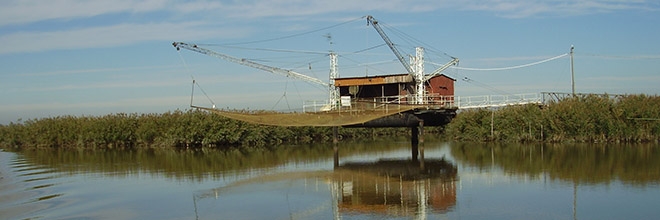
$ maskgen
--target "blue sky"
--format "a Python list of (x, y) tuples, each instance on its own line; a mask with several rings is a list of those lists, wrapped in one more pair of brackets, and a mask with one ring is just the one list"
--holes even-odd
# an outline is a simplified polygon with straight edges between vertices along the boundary
[[(569, 56), (529, 67), (495, 71), (465, 70), (509, 67), (531, 63), (568, 53), (571, 45), (575, 45), (575, 91), (586, 93), (644, 94), (657, 95), (660, 90), (660, 2), (640, 0), (539, 0), (387, 1), (253, 0), (249, 1), (105, 0), (80, 1), (76, 0), (5, 0), (0, 3), (0, 41), (4, 43), (0, 50), (0, 124), (29, 119), (65, 115), (103, 115), (113, 113), (157, 113), (189, 109), (192, 77), (219, 108), (283, 110), (300, 108), (303, 100), (324, 100), (326, 92), (317, 86), (184, 50), (177, 52), (170, 44), (175, 41), (203, 44), (215, 51), (292, 70), (324, 80), (328, 78), (328, 50), (339, 53), (339, 72), (341, 76), (357, 76), (404, 72), (403, 68), (362, 16), (373, 15), (403, 54), (413, 54), (415, 45), (426, 48), (427, 73), (454, 56), (461, 60), (459, 66), (444, 73), (456, 79), (456, 95), (462, 96), (571, 91)], [(210, 102), (197, 87), (195, 91), (195, 104), (209, 106)]]

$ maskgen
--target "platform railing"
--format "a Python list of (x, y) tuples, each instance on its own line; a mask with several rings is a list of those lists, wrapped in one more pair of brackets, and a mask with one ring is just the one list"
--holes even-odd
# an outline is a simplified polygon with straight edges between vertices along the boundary
[(395, 110), (393, 106), (400, 105), (419, 105), (428, 108), (452, 108), (463, 109), (482, 108), (501, 107), (510, 105), (541, 104), (548, 101), (548, 93), (528, 93), (524, 94), (496, 95), (470, 96), (449, 96), (434, 94), (423, 96), (421, 104), (412, 101), (413, 95), (403, 96), (389, 96), (377, 97), (369, 99), (351, 100), (351, 108), (343, 107), (337, 104), (332, 105), (327, 101), (305, 101), (303, 107), (303, 112), (317, 112), (333, 110), (348, 111), (373, 110), (385, 110), (383, 111)]
[(318, 112), (331, 110), (333, 107), (329, 102), (329, 100), (321, 100), (323, 101), (317, 100), (308, 100), (303, 102), (303, 112)]
[(480, 108), (501, 107), (511, 105), (538, 104), (542, 104), (543, 98), (540, 93), (528, 93), (526, 94), (497, 95), (472, 96), (462, 97), (456, 97), (455, 102), (456, 106), (460, 109)]

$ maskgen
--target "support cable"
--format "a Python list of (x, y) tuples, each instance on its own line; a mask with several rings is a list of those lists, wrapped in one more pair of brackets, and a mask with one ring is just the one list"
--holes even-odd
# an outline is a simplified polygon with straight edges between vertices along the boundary
[(454, 59), (455, 57), (448, 54), (447, 53), (437, 49), (431, 45), (415, 38), (412, 36), (396, 28), (389, 26), (387, 24), (383, 25), (385, 27), (393, 33), (398, 36), (403, 40), (407, 41), (410, 45), (420, 45), (424, 47), (426, 51), (433, 53), (439, 56), (441, 54), (450, 58)]
[[(540, 64), (554, 60), (564, 57), (568, 55), (568, 53), (565, 53), (554, 57), (539, 61), (527, 64), (520, 65), (508, 67), (494, 68), (471, 68), (455, 66), (449, 67), (451, 68), (460, 70), (479, 71), (498, 71), (515, 69), (527, 67)], [(443, 64), (439, 64), (430, 62), (431, 64), (436, 65), (441, 65)]]
[(192, 99), (194, 94), (194, 90), (195, 84), (206, 97), (211, 104), (212, 104), (213, 108), (216, 106), (214, 102), (208, 95), (205, 91), (196, 81), (187, 63), (181, 54), (180, 51), (177, 51), (179, 57), (184, 65), (184, 67), (186, 70), (186, 71), (190, 76), (192, 80), (193, 84), (193, 90), (191, 93), (191, 107), (193, 104)]
[(493, 87), (481, 82), (475, 80), (467, 77), (464, 77), (462, 80), (468, 83), (474, 84), (490, 90), (494, 92), (498, 93), (502, 95), (508, 95), (513, 96), (513, 94), (497, 88)]
[(195, 82), (195, 83), (200, 90), (201, 92), (202, 90), (202, 92), (213, 106), (214, 109), (216, 105), (215, 104), (213, 101), (208, 95), (205, 91), (199, 84)]
[(275, 110), (275, 107), (280, 103), (282, 99), (284, 99), (287, 105), (287, 107), (289, 110), (290, 112), (291, 108), (288, 101), (287, 97), (287, 93), (288, 81), (286, 81), (285, 84), (284, 92), (282, 96), (280, 98), (273, 106), (271, 109), (271, 110)]
[[(455, 66), (449, 67), (456, 70), (460, 70), (483, 71), (498, 71), (516, 69), (540, 64), (561, 58), (569, 55), (568, 52), (560, 55), (543, 60), (534, 62), (527, 64), (520, 65), (508, 67), (494, 68), (468, 68)], [(505, 95), (513, 95), (510, 93), (505, 91), (488, 85), (484, 83), (479, 82), (466, 76), (462, 78), (463, 81), (483, 87), (495, 92)], [(443, 64), (432, 63), (434, 62), (427, 62), (434, 65), (441, 65)]]
[(271, 48), (260, 48), (244, 47), (228, 45), (216, 44), (198, 44), (196, 45), (203, 46), (214, 46), (228, 48), (232, 49), (247, 50), (263, 51), (274, 52), (290, 53), (311, 54), (319, 54), (326, 55), (327, 53), (328, 52), (318, 51), (298, 50), (279, 49)]
[(384, 46), (386, 46), (386, 44), (384, 43), (382, 44), (376, 45), (371, 47), (359, 50), (351, 53), (352, 54), (356, 54), (360, 53), (374, 49)]

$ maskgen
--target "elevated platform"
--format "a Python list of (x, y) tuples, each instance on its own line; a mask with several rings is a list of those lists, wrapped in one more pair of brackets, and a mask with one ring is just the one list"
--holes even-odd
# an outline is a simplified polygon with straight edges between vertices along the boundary
[(256, 124), (291, 127), (300, 126), (329, 127), (335, 127), (339, 126), (350, 127), (409, 127), (418, 126), (420, 121), (423, 120), (425, 126), (441, 126), (449, 123), (456, 113), (457, 108), (432, 106), (428, 105), (413, 105), (391, 104), (355, 102), (350, 108), (339, 108), (327, 111), (286, 113), (267, 111), (230, 111), (204, 107), (192, 106), (195, 108), (205, 110), (233, 119)]
[(455, 117), (457, 109), (414, 109), (411, 110), (375, 119), (359, 124), (346, 125), (345, 127), (412, 127), (419, 126), (421, 120), (424, 126), (443, 126), (449, 123)]

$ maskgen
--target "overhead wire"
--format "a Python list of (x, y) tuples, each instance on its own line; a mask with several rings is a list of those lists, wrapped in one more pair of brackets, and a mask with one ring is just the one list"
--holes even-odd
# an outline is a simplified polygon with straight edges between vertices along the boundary
[(328, 52), (315, 51), (297, 50), (283, 49), (265, 48), (261, 48), (243, 47), (227, 45), (209, 44), (198, 44), (196, 45), (205, 46), (215, 46), (228, 48), (246, 50), (264, 51), (275, 52), (299, 53), (306, 54), (328, 54)]
[[(420, 45), (424, 47), (426, 52), (430, 54), (434, 54), (439, 57), (445, 56), (450, 58), (455, 59), (455, 57), (448, 54), (447, 53), (437, 49), (436, 48), (413, 37), (408, 34), (393, 27), (381, 21), (378, 22), (382, 27), (387, 29), (396, 36), (397, 36), (403, 41), (412, 45), (420, 46)], [(472, 68), (460, 67), (456, 65), (449, 67), (457, 71), (459, 70), (482, 71), (498, 71), (515, 69), (527, 67), (547, 62), (558, 59), (570, 55), (567, 53), (560, 55), (543, 60), (526, 64), (508, 67), (494, 68)], [(462, 76), (464, 77), (459, 77), (465, 82), (476, 85), (501, 94), (511, 95), (511, 93), (494, 87), (481, 82), (477, 81), (466, 76)], [(441, 64), (431, 61), (432, 56), (425, 56), (425, 63), (428, 63), (439, 66), (443, 66), (445, 64)], [(399, 44), (393, 45), (401, 51), (407, 51), (401, 49)], [(458, 71), (454, 75), (459, 76)]]
[[(304, 66), (307, 66), (307, 68), (306, 68), (309, 73), (308, 75), (310, 75), (318, 79), (319, 78), (314, 70), (316, 69), (314, 68), (313, 68), (311, 64), (323, 61), (319, 58), (320, 59), (313, 60), (305, 63), (301, 62), (297, 63), (299, 64), (299, 66), (292, 69), (297, 69), (304, 68)], [(322, 88), (321, 85), (309, 83), (308, 84), (313, 86), (314, 87), (323, 91), (327, 91), (328, 88)], [(294, 88), (296, 84), (294, 82)]]
[(300, 33), (278, 37), (267, 39), (251, 41), (233, 43), (221, 44), (215, 44), (219, 46), (223, 45), (227, 46), (228, 45), (239, 45), (250, 44), (267, 42), (285, 39), (296, 37), (313, 33), (333, 28), (359, 20), (366, 18), (363, 15), (362, 17), (353, 19), (337, 24), (322, 28)]
[[(354, 19), (330, 26), (309, 31), (285, 36), (267, 39), (234, 43), (220, 44), (200, 44), (198, 45), (215, 46), (236, 49), (275, 52), (300, 53), (303, 54), (322, 54), (326, 55), (330, 52), (325, 52), (298, 50), (293, 50), (266, 48), (256, 48), (237, 46), (241, 45), (267, 42), (291, 38), (309, 34), (337, 27), (357, 20), (365, 18), (365, 16)], [(393, 33), (406, 42), (424, 46), (429, 53), (444, 57), (456, 58), (446, 53), (436, 49), (432, 46), (417, 39), (404, 32), (392, 27), (381, 21), (379, 24)], [(457, 70), (482, 71), (497, 71), (508, 70), (527, 67), (559, 59), (568, 55), (568, 52), (560, 55), (543, 60), (521, 65), (507, 67), (491, 68), (473, 68), (453, 66), (449, 68)], [(387, 45), (384, 43), (352, 52), (344, 53), (337, 53), (340, 58), (359, 64), (359, 61), (352, 59), (344, 55), (357, 54), (365, 54), (363, 53)], [(461, 78), (468, 83), (478, 84), (491, 90), (507, 94), (507, 92), (474, 80), (466, 76)], [(296, 67), (301, 69), (303, 62), (313, 74), (311, 63), (321, 62), (317, 60), (293, 63), (301, 66)], [(369, 64), (363, 64), (357, 66), (366, 66), (368, 76), (368, 69), (372, 69), (385, 74), (385, 71), (374, 67)], [(432, 62), (428, 59), (426, 63), (440, 66), (445, 65)], [(198, 83), (197, 85), (212, 103), (215, 105)], [(660, 58), (657, 56), (643, 57), (641, 58), (653, 59)], [(317, 88), (321, 86), (307, 82), (308, 84), (315, 85)], [(179, 52), (179, 54), (185, 66), (185, 62)], [(282, 100), (281, 96), (276, 105)], [(398, 44), (394, 44), (395, 47), (401, 46)], [(283, 96), (286, 98), (286, 91)], [(194, 77), (191, 75), (195, 84)], [(268, 63), (268, 60), (263, 61)], [(286, 90), (287, 85), (284, 86)], [(347, 67), (342, 67), (346, 69)]]
[[(456, 59), (456, 57), (450, 55), (445, 52), (441, 51), (437, 49), (431, 45), (420, 40), (392, 26), (380, 21), (379, 23), (383, 27), (391, 32), (395, 35), (400, 39), (410, 45), (409, 48), (402, 50), (400, 46), (402, 44), (395, 44), (394, 46), (398, 48), (398, 50), (403, 51), (407, 51), (420, 46), (423, 46), (426, 54), (424, 57), (425, 62), (431, 62), (434, 60), (438, 60), (437, 58), (445, 57), (444, 60), (448, 58), (452, 59)], [(415, 56), (411, 55), (417, 52), (410, 52), (408, 56)]]
[[(566, 53), (546, 59), (526, 64), (519, 65), (507, 67), (491, 68), (470, 68), (455, 66), (451, 66), (450, 68), (457, 70), (480, 71), (498, 71), (509, 70), (527, 67), (536, 65), (552, 61), (570, 55), (567, 53)], [(462, 80), (468, 83), (474, 84), (490, 90), (501, 94), (508, 95), (513, 95), (510, 93), (505, 91), (488, 85), (467, 77), (463, 75)], [(439, 66), (444, 65), (436, 63), (426, 61), (428, 63)], [(455, 74), (458, 75), (458, 73)]]
[[(382, 25), (382, 26), (386, 28), (398, 36), (403, 40), (407, 41), (410, 45), (423, 46), (426, 50), (427, 51), (434, 53), (439, 56), (441, 55), (444, 56), (451, 58), (456, 58), (436, 48), (431, 45), (420, 40), (394, 27), (386, 24)], [(378, 23), (383, 24), (383, 21)], [(416, 46), (411, 46), (411, 48), (415, 47)]]
[[(274, 38), (262, 40), (245, 42), (228, 44), (196, 44), (202, 46), (216, 46), (228, 48), (232, 49), (251, 50), (261, 51), (278, 52), (300, 53), (305, 54), (322, 54), (326, 55), (330, 52), (324, 51), (320, 52), (320, 51), (291, 50), (285, 49), (261, 48), (256, 48), (236, 46), (234, 45), (239, 45), (251, 43), (255, 43), (271, 41), (289, 38), (303, 35), (329, 29), (345, 24), (349, 23), (356, 20), (365, 18), (364, 16), (362, 17), (351, 20), (338, 24), (327, 27), (314, 30), (297, 34)], [(372, 50), (387, 45), (383, 43), (371, 47), (356, 51), (352, 52), (335, 52), (338, 54), (357, 54)], [(269, 62), (271, 61), (263, 58), (258, 59), (254, 58), (249, 60), (264, 62)], [(314, 63), (312, 62), (304, 62), (307, 64)]]
[(381, 44), (367, 48), (363, 49), (353, 52), (352, 53), (352, 54), (356, 54), (371, 50), (387, 45), (384, 43), (382, 44)]
[[(345, 58), (343, 59), (349, 61), (350, 61), (359, 65), (357, 67), (361, 66), (360, 64), (362, 63), (358, 61), (351, 58), (349, 58), (345, 56), (340, 55), (339, 57)], [(381, 73), (386, 73), (386, 71), (379, 69), (369, 65), (362, 65), (363, 66), (366, 66), (366, 68), (375, 70)], [(345, 69), (349, 69), (351, 67), (342, 67)]]
[[(560, 55), (546, 59), (526, 64), (519, 65), (507, 67), (489, 68), (473, 68), (465, 67), (453, 66), (449, 68), (451, 68), (460, 70), (479, 71), (498, 71), (515, 69), (527, 67), (536, 65), (544, 63), (564, 57), (570, 55), (567, 53), (565, 53)], [(428, 62), (434, 65), (443, 65), (438, 63)]]
[[(253, 50), (261, 51), (278, 52), (303, 53), (301, 54), (322, 54), (326, 55), (330, 52), (323, 51), (325, 52), (314, 51), (294, 50), (279, 49), (265, 48), (255, 48), (236, 46), (238, 45), (242, 45), (260, 43), (273, 41), (280, 40), (297, 37), (330, 29), (353, 22), (358, 20), (365, 19), (365, 16), (345, 21), (340, 23), (317, 29), (300, 33), (278, 37), (260, 40), (242, 42), (219, 44), (197, 44), (203, 46), (216, 46), (230, 48), (234, 49)], [(309, 62), (304, 62), (305, 64), (311, 66), (312, 63), (319, 62), (317, 61), (311, 61)], [(313, 84), (309, 83), (309, 84), (314, 85), (318, 89), (318, 85)], [(264, 63), (269, 61), (263, 60)], [(302, 61), (298, 63), (303, 63)]]

